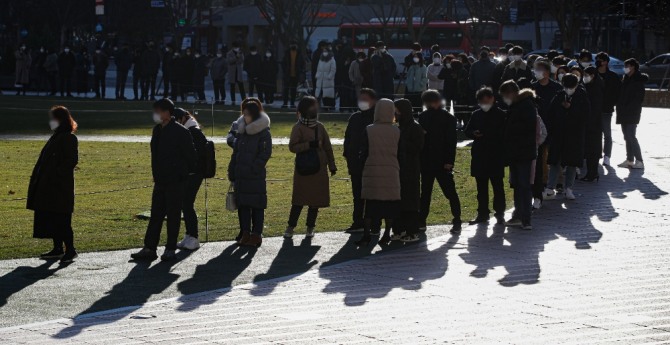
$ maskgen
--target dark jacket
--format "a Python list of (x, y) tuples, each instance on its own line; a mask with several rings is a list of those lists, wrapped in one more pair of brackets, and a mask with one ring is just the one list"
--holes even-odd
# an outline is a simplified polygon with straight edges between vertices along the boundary
[(154, 76), (157, 74), (160, 67), (160, 56), (158, 52), (154, 49), (150, 48), (143, 53), (141, 59), (143, 68), (142, 69), (143, 75), (148, 77), (150, 76)]
[(247, 73), (247, 77), (251, 80), (255, 80), (260, 78), (261, 74), (262, 56), (258, 53), (255, 55), (248, 54), (244, 60), (243, 68)]
[[(548, 163), (577, 167), (582, 166), (584, 157), (585, 132), (587, 119), (590, 115), (590, 106), (587, 93), (583, 87), (578, 87), (572, 96), (568, 96), (564, 91), (559, 92), (552, 102), (550, 119), (551, 117), (552, 143), (549, 148)], [(566, 109), (562, 104), (565, 100), (570, 103), (570, 107)]]
[(438, 79), (444, 80), (444, 87), (442, 91), (443, 95), (446, 100), (453, 100), (456, 98), (457, 82), (456, 75), (453, 71), (454, 69), (445, 65), (440, 72), (438, 76)]
[[(299, 80), (304, 77), (305, 62), (302, 54), (298, 51), (296, 55), (295, 63), (295, 67), (296, 77)], [(290, 54), (291, 50), (287, 49), (285, 52), (282, 64), (283, 77), (286, 81), (290, 76), (291, 65), (291, 61)]]
[(227, 70), (227, 63), (225, 57), (221, 56), (222, 57), (215, 57), (212, 61), (210, 67), (210, 75), (212, 80), (219, 81), (225, 81)]
[(269, 57), (263, 56), (262, 60), (260, 77), (259, 80), (262, 86), (271, 88), (272, 91), (276, 88), (278, 71), (278, 64), (274, 57), (274, 56)]
[(74, 169), (78, 163), (78, 141), (76, 136), (71, 133), (71, 128), (58, 128), (54, 133), (43, 148), (30, 178), (27, 200), (27, 208), (31, 210), (71, 214), (74, 209)]
[(360, 70), (363, 77), (363, 82), (361, 86), (361, 87), (366, 88), (373, 88), (372, 71), (372, 64), (369, 58), (367, 58), (362, 62), (360, 64)]
[(388, 53), (380, 54), (376, 53), (370, 58), (372, 66), (372, 75), (373, 87), (379, 96), (388, 96), (393, 94), (394, 90), (394, 79), (396, 72), (396, 63), (392, 56)]
[(166, 51), (163, 55), (161, 63), (161, 68), (163, 75), (164, 78), (170, 75), (171, 71), (171, 62), (172, 64), (174, 54), (172, 50), (168, 51)]
[(260, 209), (267, 209), (266, 165), (271, 156), (272, 150), (272, 141), (269, 127), (270, 119), (266, 114), (262, 113), (260, 118), (246, 126), (242, 117), (238, 117), (233, 152), (228, 168), (228, 176), (230, 181), (234, 182), (236, 202), (238, 206), (242, 206)]
[(193, 86), (193, 80), (195, 63), (193, 55), (184, 54), (179, 60), (179, 62), (176, 67), (179, 69), (178, 75), (179, 79), (177, 79), (182, 85), (186, 90), (190, 90)]
[(526, 61), (519, 61), (517, 66), (516, 61), (515, 63), (511, 63), (506, 66), (504, 70), (501, 78), (500, 85), (506, 81), (513, 80), (518, 83), (523, 78), (528, 85), (533, 78), (533, 75), (531, 71), (531, 67), (527, 63)]
[(419, 114), (419, 123), (426, 132), (424, 147), (421, 154), (422, 171), (437, 171), (444, 170), (444, 165), (449, 164), (454, 165), (456, 154), (457, 139), (456, 124), (456, 117), (444, 109), (428, 109)]
[(401, 200), (401, 209), (408, 211), (418, 211), (419, 207), (420, 191), (421, 153), (424, 147), (425, 133), (424, 129), (411, 116), (404, 116), (399, 120), (400, 136), (398, 154), (398, 160), (400, 168)]
[(130, 69), (132, 65), (132, 58), (131, 54), (129, 50), (124, 48), (124, 49), (119, 50), (114, 57), (114, 61), (117, 69), (119, 71), (124, 71), (127, 73)]
[(585, 86), (590, 105), (590, 111), (586, 120), (585, 145), (585, 156), (588, 158), (600, 158), (602, 151), (602, 141), (601, 137), (602, 131), (602, 118), (604, 98), (604, 83), (597, 73), (593, 80)]
[(185, 125), (191, 135), (193, 141), (193, 145), (195, 149), (197, 158), (197, 167), (195, 173), (204, 175), (206, 168), (206, 147), (207, 139), (198, 124), (194, 121), (191, 123), (189, 120)]
[(469, 73), (469, 85), (470, 89), (474, 92), (484, 86), (492, 87), (492, 77), (496, 68), (496, 64), (489, 59), (485, 58), (477, 61), (471, 66)]
[(107, 73), (106, 72), (109, 65), (109, 60), (106, 54), (102, 53), (97, 53), (93, 55), (93, 62), (94, 74), (97, 76), (103, 76)]
[(621, 89), (621, 78), (614, 72), (608, 69), (605, 73), (599, 74), (603, 81), (604, 85), (604, 96), (603, 107), (602, 111), (605, 113), (614, 113), (614, 107), (617, 103)]
[(193, 74), (193, 85), (204, 85), (205, 78), (208, 74), (208, 68), (207, 66), (208, 60), (206, 56), (201, 56), (194, 59)]
[(133, 71), (132, 75), (134, 79), (136, 78), (140, 78), (143, 74), (142, 52), (138, 49), (133, 52), (132, 57)]
[(507, 164), (523, 161), (531, 161), (537, 158), (536, 134), (537, 120), (537, 111), (535, 103), (535, 93), (529, 89), (525, 89), (520, 91), (516, 101), (509, 107), (504, 135), (505, 145), (505, 158)]
[(499, 62), (498, 62), (495, 67), (492, 76), (492, 87), (495, 95), (498, 97), (498, 94), (499, 88), (501, 84), (501, 80), (506, 67), (510, 62), (509, 58), (504, 60)]
[[(487, 113), (480, 109), (473, 112), (471, 117), (464, 131), (466, 136), (474, 140), (471, 149), (471, 176), (476, 177), (495, 177), (500, 178), (504, 177), (504, 169), (505, 165), (504, 152), (504, 134), (506, 117), (506, 113), (497, 106), (493, 106)], [(483, 136), (479, 138), (475, 138), (474, 131), (479, 131)]]
[(75, 54), (71, 51), (67, 53), (61, 52), (58, 57), (58, 65), (59, 71), (62, 75), (69, 76), (71, 75), (74, 69), (75, 65)]
[(189, 173), (196, 173), (197, 163), (197, 156), (190, 132), (184, 127), (172, 119), (165, 127), (159, 124), (154, 127), (150, 145), (151, 151), (152, 172), (154, 183), (159, 184), (170, 184), (185, 181)]
[(350, 117), (345, 131), (343, 149), (343, 154), (347, 162), (347, 164), (349, 175), (361, 175), (363, 170), (364, 161), (361, 157), (360, 152), (365, 139), (366, 131), (367, 126), (372, 124), (374, 120), (374, 107), (365, 111), (360, 111), (353, 113)]
[(538, 113), (547, 127), (548, 135), (544, 143), (548, 145), (551, 141), (550, 121), (549, 116), (552, 100), (563, 88), (559, 83), (551, 79), (549, 79), (548, 85), (542, 85), (537, 81), (533, 82), (530, 88), (534, 90), (536, 95), (535, 101), (536, 101)]
[(626, 76), (623, 78), (620, 95), (616, 107), (616, 124), (639, 124), (641, 115), (642, 105), (645, 93), (645, 85), (649, 79), (648, 75), (637, 71), (631, 76)]

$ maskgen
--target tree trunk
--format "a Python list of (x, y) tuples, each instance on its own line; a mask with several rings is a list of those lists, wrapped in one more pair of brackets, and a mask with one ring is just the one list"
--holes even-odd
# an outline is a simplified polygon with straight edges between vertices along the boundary
[(537, 1), (534, 1), (533, 4), (534, 19), (535, 33), (535, 49), (542, 49), (542, 38), (541, 31), (540, 22), (542, 18), (542, 14), (540, 12), (538, 7), (539, 5)]

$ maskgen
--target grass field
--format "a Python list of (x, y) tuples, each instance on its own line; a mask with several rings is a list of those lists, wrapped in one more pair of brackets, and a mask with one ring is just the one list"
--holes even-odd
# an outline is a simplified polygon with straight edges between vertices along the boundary
[[(80, 142), (80, 162), (76, 174), (76, 201), (74, 218), (75, 238), (80, 251), (95, 251), (128, 248), (141, 246), (147, 222), (136, 218), (137, 214), (148, 210), (150, 206), (151, 183), (149, 145), (144, 143), (116, 143)], [(32, 212), (25, 209), (25, 199), (30, 173), (44, 142), (24, 141), (0, 141), (0, 238), (3, 244), (0, 254), (0, 259), (34, 256), (49, 247), (49, 241), (32, 239)], [(149, 102), (97, 102), (72, 100), (63, 104), (72, 108), (82, 128), (80, 133), (96, 134), (149, 135), (151, 126)], [(290, 206), (294, 157), (285, 146), (276, 146), (268, 167), (269, 205), (266, 216), (265, 236), (278, 236), (284, 231)], [(0, 127), (0, 134), (32, 133), (46, 134), (46, 109), (56, 102), (52, 99), (5, 97), (0, 99), (0, 109), (5, 120)], [(331, 181), (331, 207), (320, 211), (317, 227), (317, 231), (340, 231), (349, 225), (352, 205), (350, 187), (341, 146), (334, 146), (339, 172)], [(231, 240), (238, 232), (236, 213), (225, 212), (224, 197), (230, 183), (220, 179), (209, 179), (210, 240)], [(464, 221), (474, 217), (476, 211), (475, 184), (469, 173), (469, 148), (458, 149), (456, 181), (462, 204)], [(429, 224), (448, 223), (451, 219), (447, 202), (436, 186)], [(279, 112), (274, 115), (273, 136), (288, 136), (295, 115), (285, 112)], [(343, 114), (332, 120), (327, 115), (322, 118), (329, 128), (332, 137), (341, 137), (347, 116)], [(219, 177), (225, 177), (225, 171), (230, 155), (230, 149), (224, 145), (217, 145)], [(224, 135), (236, 114), (231, 108), (220, 112), (221, 124), (215, 128), (218, 135)], [(204, 188), (202, 188), (195, 203), (200, 216), (200, 226), (204, 236)], [(133, 113), (129, 110), (147, 108)], [(92, 111), (80, 112), (76, 109)]]

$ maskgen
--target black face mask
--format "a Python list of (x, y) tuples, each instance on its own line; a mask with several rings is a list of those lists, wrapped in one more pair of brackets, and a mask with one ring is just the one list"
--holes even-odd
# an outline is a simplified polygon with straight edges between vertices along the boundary
[(597, 60), (596, 61), (595, 66), (598, 68), (602, 66), (603, 63), (601, 62), (603, 61)]

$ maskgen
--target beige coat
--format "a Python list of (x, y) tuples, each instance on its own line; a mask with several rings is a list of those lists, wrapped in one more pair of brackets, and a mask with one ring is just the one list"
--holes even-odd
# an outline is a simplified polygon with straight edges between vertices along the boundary
[(320, 143), (320, 147), (318, 151), (321, 163), (321, 168), (319, 172), (313, 175), (304, 176), (299, 174), (294, 169), (292, 200), (292, 205), (308, 206), (321, 208), (328, 207), (330, 203), (329, 182), (329, 172), (337, 171), (332, 147), (329, 136), (323, 124), (318, 123), (316, 127), (309, 127), (298, 122), (293, 127), (290, 138), (289, 145), (289, 150), (296, 154), (310, 149), (310, 142), (315, 140), (315, 129), (318, 130), (318, 139)]
[(382, 99), (376, 103), (374, 117), (374, 123), (366, 128), (368, 141), (367, 150), (367, 157), (363, 171), (362, 182), (362, 198), (366, 200), (393, 201), (401, 199), (398, 155), (398, 147), (400, 136), (400, 131), (393, 123), (395, 111), (395, 107), (393, 101), (386, 99)]

